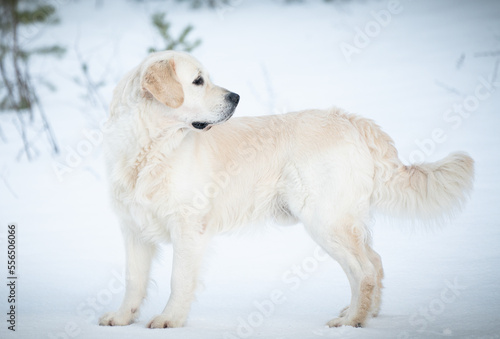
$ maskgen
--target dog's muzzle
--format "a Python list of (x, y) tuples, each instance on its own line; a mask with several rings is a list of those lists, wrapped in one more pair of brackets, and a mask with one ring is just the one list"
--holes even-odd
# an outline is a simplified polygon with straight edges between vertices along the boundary
[(232, 92), (229, 92), (229, 93), (225, 95), (225, 101), (230, 104), (229, 105), (229, 109), (222, 119), (218, 121), (214, 122), (207, 122), (197, 121), (192, 123), (192, 127), (199, 130), (203, 130), (207, 129), (208, 131), (207, 127), (227, 121), (233, 114), (239, 102), (240, 98), (241, 97), (237, 94)]

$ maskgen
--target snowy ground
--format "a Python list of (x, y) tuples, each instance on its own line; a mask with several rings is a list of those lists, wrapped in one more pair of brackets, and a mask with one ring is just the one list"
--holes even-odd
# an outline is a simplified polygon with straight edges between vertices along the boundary
[[(21, 146), (10, 117), (0, 115), (0, 125), (9, 143), (0, 143), (0, 257), (2, 276), (6, 276), (7, 222), (18, 224), (17, 332), (7, 331), (7, 287), (2, 283), (0, 299), (0, 338), (412, 338), (500, 338), (500, 225), (499, 198), (500, 94), (500, 3), (493, 1), (358, 1), (326, 3), (319, 1), (286, 5), (279, 1), (234, 1), (227, 8), (193, 10), (176, 2), (105, 1), (97, 9), (94, 1), (56, 2), (62, 25), (44, 29), (40, 41), (61, 43), (69, 49), (64, 59), (58, 61), (43, 59), (33, 69), (57, 85), (58, 91), (41, 93), (63, 152), (59, 157), (50, 157), (41, 140), (37, 145), (41, 154), (32, 164), (16, 157)], [(148, 47), (161, 43), (149, 23), (149, 15), (157, 9), (168, 10), (168, 17), (177, 31), (189, 23), (194, 24), (193, 38), (200, 37), (204, 43), (193, 53), (211, 72), (213, 81), (242, 95), (236, 115), (257, 115), (336, 105), (376, 120), (395, 140), (402, 159), (434, 161), (457, 149), (469, 152), (477, 163), (475, 190), (464, 212), (447, 226), (430, 232), (412, 231), (379, 219), (374, 228), (374, 247), (383, 257), (386, 274), (383, 307), (379, 317), (370, 321), (365, 328), (326, 328), (324, 324), (349, 302), (350, 293), (347, 280), (337, 263), (317, 255), (315, 246), (299, 225), (218, 238), (214, 243), (204, 271), (204, 288), (200, 290), (185, 328), (152, 331), (144, 328), (149, 319), (161, 311), (169, 295), (170, 248), (166, 245), (152, 272), (154, 280), (138, 323), (122, 328), (97, 326), (97, 318), (105, 311), (117, 309), (123, 295), (124, 254), (118, 226), (108, 202), (102, 155), (97, 132), (104, 113), (81, 97), (86, 91), (72, 79), (81, 76), (77, 54), (88, 63), (92, 77), (106, 81), (100, 93), (108, 102), (114, 85), (125, 72), (142, 60)], [(61, 164), (75, 169), (58, 173)], [(98, 145), (80, 151), (93, 140)]]

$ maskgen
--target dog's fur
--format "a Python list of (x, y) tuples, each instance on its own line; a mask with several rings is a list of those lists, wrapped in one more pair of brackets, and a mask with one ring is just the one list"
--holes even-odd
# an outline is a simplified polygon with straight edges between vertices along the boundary
[(338, 109), (305, 111), (276, 116), (237, 118), (229, 120), (238, 102), (238, 96), (212, 84), (204, 68), (192, 57), (184, 53), (168, 51), (153, 54), (121, 80), (114, 93), (106, 138), (107, 161), (113, 202), (122, 226), (127, 256), (127, 287), (123, 303), (117, 312), (105, 314), (100, 320), (100, 325), (128, 325), (137, 317), (139, 308), (146, 294), (151, 264), (158, 242), (170, 241), (174, 248), (171, 295), (163, 312), (148, 323), (151, 328), (178, 327), (185, 323), (196, 289), (199, 268), (209, 239), (215, 234), (270, 218), (279, 223), (302, 222), (310, 235), (330, 256), (339, 262), (349, 279), (352, 295), (350, 306), (342, 311), (339, 317), (329, 321), (328, 326), (362, 326), (368, 317), (377, 315), (380, 308), (383, 271), (380, 257), (371, 247), (371, 237), (367, 224), (373, 209), (378, 208), (389, 214), (427, 220), (451, 214), (460, 208), (473, 184), (473, 160), (465, 154), (455, 153), (438, 162), (408, 166), (402, 164), (390, 137), (371, 121)]

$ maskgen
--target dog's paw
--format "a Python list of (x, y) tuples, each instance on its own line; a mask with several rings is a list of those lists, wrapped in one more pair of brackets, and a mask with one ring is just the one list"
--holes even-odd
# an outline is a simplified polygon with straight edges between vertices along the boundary
[(331, 320), (326, 324), (330, 327), (350, 326), (355, 327), (362, 327), (363, 324), (360, 323), (355, 321), (349, 320), (348, 317), (339, 317)]
[[(370, 312), (370, 316), (375, 318), (376, 317), (377, 317), (380, 311), (380, 307), (372, 307), (371, 311)], [(350, 306), (345, 306), (347, 307), (343, 308), (339, 314), (339, 317), (345, 317), (348, 315), (349, 307)]]
[(133, 316), (132, 312), (127, 313), (119, 312), (111, 312), (104, 314), (99, 320), (99, 325), (102, 326), (123, 326), (131, 324), (133, 321)]
[(345, 306), (347, 307), (344, 307), (341, 311), (339, 315), (339, 317), (346, 317), (348, 313), (349, 309), (349, 306)]
[(160, 314), (152, 319), (148, 324), (147, 327), (152, 329), (157, 328), (167, 328), (182, 327), (183, 323), (184, 322), (178, 321), (177, 321), (173, 319), (167, 315), (163, 314)]
[(378, 307), (372, 307), (371, 314), (371, 316), (375, 318), (376, 317), (379, 315), (380, 311), (380, 306), (376, 306)]

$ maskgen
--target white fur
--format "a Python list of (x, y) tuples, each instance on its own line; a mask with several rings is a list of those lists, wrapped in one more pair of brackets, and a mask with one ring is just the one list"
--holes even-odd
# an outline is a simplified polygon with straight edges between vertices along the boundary
[[(338, 317), (327, 323), (331, 326), (362, 326), (370, 315), (377, 316), (380, 306), (383, 271), (380, 256), (370, 247), (371, 237), (367, 225), (373, 208), (381, 208), (385, 213), (428, 219), (451, 213), (460, 207), (472, 185), (473, 160), (465, 154), (455, 154), (437, 163), (406, 167), (400, 162), (391, 138), (372, 122), (338, 109), (305, 111), (276, 116), (226, 119), (232, 114), (224, 98), (227, 91), (211, 84), (203, 67), (189, 55), (176, 52), (155, 53), (125, 76), (115, 90), (106, 138), (107, 160), (114, 205), (121, 223), (127, 251), (127, 291), (119, 311), (103, 315), (100, 325), (127, 325), (135, 319), (146, 291), (151, 261), (158, 243), (170, 241), (174, 249), (171, 296), (163, 312), (149, 322), (149, 328), (178, 327), (185, 323), (196, 288), (198, 273), (205, 247), (213, 235), (271, 218), (280, 223), (302, 222), (313, 239), (342, 266), (350, 281), (352, 293), (351, 304)], [(174, 108), (157, 100), (163, 93), (150, 93), (144, 87), (143, 78), (153, 64), (166, 60), (175, 70), (174, 86), (182, 85), (182, 97), (172, 99), (183, 104)], [(210, 121), (212, 128), (201, 131), (193, 129), (192, 122), (201, 120)], [(199, 73), (206, 79), (203, 89), (191, 83)]]

